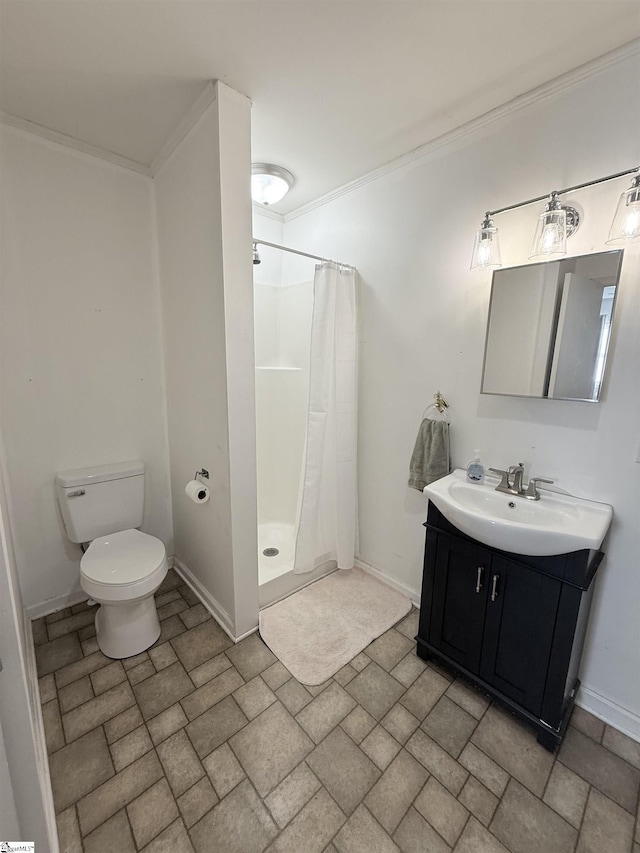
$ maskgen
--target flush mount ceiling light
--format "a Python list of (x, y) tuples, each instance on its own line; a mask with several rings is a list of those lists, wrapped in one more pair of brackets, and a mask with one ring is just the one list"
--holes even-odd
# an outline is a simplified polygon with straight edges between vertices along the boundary
[(529, 259), (552, 259), (566, 255), (566, 241), (579, 227), (581, 220), (580, 213), (574, 208), (560, 203), (559, 196), (600, 183), (636, 173), (629, 188), (623, 192), (620, 198), (609, 235), (608, 244), (621, 244), (640, 238), (640, 166), (567, 188), (488, 212), (476, 236), (470, 269), (494, 268), (501, 266), (498, 230), (491, 218), (501, 213), (527, 205), (547, 200), (544, 212), (539, 217)]
[(295, 183), (295, 178), (289, 171), (277, 165), (264, 163), (254, 163), (252, 166), (251, 193), (253, 201), (266, 206), (276, 203), (282, 199)]

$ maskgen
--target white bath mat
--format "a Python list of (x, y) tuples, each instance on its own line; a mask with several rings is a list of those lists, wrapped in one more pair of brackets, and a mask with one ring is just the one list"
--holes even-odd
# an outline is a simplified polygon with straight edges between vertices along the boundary
[(391, 627), (411, 610), (411, 603), (408, 597), (390, 587), (358, 568), (345, 571), (336, 571), (260, 612), (259, 628), (262, 639), (297, 680), (307, 685), (318, 685), (332, 676), (371, 642)]

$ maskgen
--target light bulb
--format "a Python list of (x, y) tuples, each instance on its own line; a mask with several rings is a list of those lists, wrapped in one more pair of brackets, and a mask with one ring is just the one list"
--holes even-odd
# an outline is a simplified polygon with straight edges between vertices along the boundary
[(501, 263), (500, 248), (498, 238), (498, 231), (490, 217), (488, 212), (476, 235), (470, 268), (472, 270), (500, 267)]
[(542, 250), (546, 253), (552, 252), (554, 250), (554, 246), (561, 240), (561, 235), (560, 230), (557, 224), (553, 223), (544, 226), (542, 233)]
[(621, 194), (611, 227), (607, 244), (614, 245), (619, 245), (640, 237), (640, 174), (633, 178), (631, 186)]
[(636, 208), (628, 212), (623, 225), (623, 233), (625, 237), (630, 238), (637, 236), (640, 226), (640, 211)]
[(478, 248), (477, 259), (478, 266), (486, 267), (490, 260), (491, 255), (490, 246), (487, 241), (482, 241)]
[(539, 217), (529, 259), (546, 259), (566, 255), (566, 245), (567, 229), (566, 212), (559, 203), (558, 194), (554, 192), (546, 206), (544, 211)]

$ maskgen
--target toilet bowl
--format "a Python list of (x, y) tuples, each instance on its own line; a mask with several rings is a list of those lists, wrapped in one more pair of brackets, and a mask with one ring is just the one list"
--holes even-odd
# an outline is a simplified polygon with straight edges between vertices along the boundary
[(83, 590), (100, 605), (95, 621), (97, 641), (100, 649), (108, 657), (118, 659), (134, 656), (150, 647), (158, 639), (161, 630), (156, 609), (154, 595), (167, 573), (168, 566), (164, 544), (159, 539), (136, 529), (126, 529), (93, 540), (80, 561), (80, 583)]
[(58, 472), (56, 479), (56, 491), (66, 534), (70, 541), (82, 545), (90, 543), (80, 561), (80, 584), (83, 590), (100, 605), (96, 615), (97, 645), (106, 656), (113, 658), (131, 657), (149, 648), (159, 638), (160, 630), (154, 596), (168, 570), (165, 548), (161, 540), (139, 530), (144, 520), (145, 467), (141, 459)]

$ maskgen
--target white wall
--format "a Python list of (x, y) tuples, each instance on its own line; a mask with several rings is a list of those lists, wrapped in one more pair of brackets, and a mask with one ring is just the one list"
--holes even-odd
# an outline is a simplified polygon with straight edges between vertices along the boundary
[[(211, 593), (223, 609), (230, 623), (233, 611), (233, 590), (229, 493), (228, 430), (227, 422), (223, 284), (222, 280), (217, 127), (215, 107), (211, 107), (154, 179), (157, 211), (158, 248), (165, 338), (165, 364), (175, 546), (176, 555)], [(211, 500), (197, 507), (184, 494), (185, 485), (202, 466), (210, 472)]]
[(5, 461), (3, 448), (0, 442), (0, 653), (2, 660), (0, 675), (0, 829), (3, 838), (34, 841), (37, 850), (47, 853), (58, 853), (56, 825), (48, 774), (44, 731), (40, 720), (38, 737), (37, 716), (40, 712), (36, 672), (28, 672), (27, 637), (25, 631), (31, 632), (30, 624), (25, 624), (13, 543), (8, 522), (8, 500), (5, 487)]
[[(254, 367), (252, 294), (250, 253), (251, 215), (249, 197), (250, 132), (248, 103), (218, 83), (216, 98), (155, 177), (159, 265), (163, 305), (168, 422), (176, 556), (209, 596), (209, 602), (230, 632), (237, 636), (257, 625), (257, 551), (255, 493)], [(185, 485), (202, 466), (210, 472), (211, 498), (207, 504), (195, 505), (183, 494)]]
[(3, 830), (3, 835), (9, 838), (17, 838), (21, 836), (21, 832), (14, 797), (11, 777), (4, 742), (4, 737), (1, 725), (0, 726), (0, 826)]
[(79, 590), (80, 547), (67, 541), (55, 498), (54, 479), (58, 470), (140, 457), (148, 467), (144, 530), (163, 539), (172, 554), (172, 535), (158, 295), (154, 263), (150, 179), (12, 129), (2, 128), (2, 274), (0, 344), (3, 407), (1, 424), (6, 445), (18, 568), (25, 606), (63, 606), (65, 597)]
[[(640, 738), (639, 530), (640, 478), (639, 452), (640, 390), (637, 374), (640, 357), (640, 246), (626, 248), (603, 399), (599, 404), (486, 396), (479, 393), (491, 275), (468, 272), (473, 239), (484, 211), (635, 166), (640, 118), (639, 63), (636, 57), (483, 128), (456, 142), (285, 222), (285, 243), (357, 265), (360, 275), (359, 493), (361, 558), (415, 592), (420, 589), (426, 498), (407, 486), (408, 464), (422, 412), (438, 388), (451, 405), (453, 463), (463, 467), (480, 446), (485, 464), (503, 468), (524, 458), (531, 473), (551, 477), (565, 490), (611, 503), (616, 511), (612, 529), (604, 548), (608, 556), (600, 571), (583, 662), (581, 703)], [(619, 194), (629, 183), (623, 179), (578, 192), (572, 198), (584, 211), (584, 222), (569, 244), (570, 254), (602, 251)], [(526, 263), (539, 208), (535, 205), (498, 216), (504, 266)]]
[(222, 233), (229, 440), (230, 496), (232, 530), (235, 636), (240, 637), (258, 626), (258, 573), (257, 540), (255, 392), (255, 367), (252, 266), (251, 260), (252, 212), (250, 185), (251, 165), (251, 105), (248, 99), (218, 81), (216, 85), (220, 152), (220, 198)]

